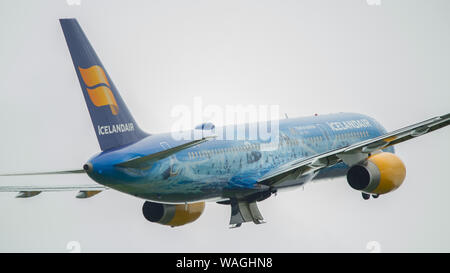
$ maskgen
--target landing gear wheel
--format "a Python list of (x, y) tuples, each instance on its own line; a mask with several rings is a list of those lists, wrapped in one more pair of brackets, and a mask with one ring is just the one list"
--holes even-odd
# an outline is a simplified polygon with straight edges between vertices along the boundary
[(366, 193), (362, 193), (362, 197), (364, 200), (368, 200), (370, 197), (370, 195)]
[(374, 198), (378, 198), (379, 196), (379, 194), (375, 194), (371, 196)]

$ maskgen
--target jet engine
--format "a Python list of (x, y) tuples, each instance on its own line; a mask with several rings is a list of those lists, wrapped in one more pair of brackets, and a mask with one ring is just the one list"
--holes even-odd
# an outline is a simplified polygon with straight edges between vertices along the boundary
[(376, 194), (376, 195), (388, 193), (398, 188), (404, 181), (406, 174), (406, 170), (405, 166), (399, 157), (391, 153), (386, 152), (382, 152), (370, 156), (368, 159), (363, 162), (350, 167), (347, 173), (347, 180), (350, 186), (354, 189), (365, 193)]
[(157, 203), (146, 201), (143, 206), (142, 210), (144, 216), (148, 221), (170, 226), (172, 227), (184, 225), (192, 222), (198, 219), (204, 210), (205, 206), (204, 202), (193, 203), (189, 204), (177, 204), (177, 205)]

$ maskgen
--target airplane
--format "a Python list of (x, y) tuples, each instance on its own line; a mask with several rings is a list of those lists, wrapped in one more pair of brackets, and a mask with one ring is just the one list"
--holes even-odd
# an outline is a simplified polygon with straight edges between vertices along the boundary
[[(262, 224), (264, 220), (256, 204), (283, 190), (299, 188), (312, 181), (328, 178), (346, 177), (349, 186), (361, 194), (365, 200), (392, 192), (403, 183), (406, 173), (405, 165), (399, 157), (395, 155), (394, 145), (434, 131), (450, 124), (450, 112), (394, 131), (389, 132), (376, 120), (366, 115), (355, 113), (340, 113), (279, 120), (277, 142), (259, 138), (251, 140), (245, 139), (219, 140), (216, 133), (227, 129), (208, 122), (193, 128), (189, 133), (201, 132), (200, 137), (192, 139), (175, 139), (171, 133), (159, 134), (149, 134), (140, 129), (76, 19), (59, 19), (98, 141), (101, 151), (93, 156), (79, 169), (44, 172), (1, 174), (0, 176), (86, 174), (97, 183), (90, 185), (35, 186), (1, 186), (0, 192), (20, 192), (16, 197), (27, 198), (49, 191), (79, 191), (76, 198), (89, 198), (107, 189), (115, 190), (144, 200), (142, 211), (144, 218), (151, 222), (173, 227), (181, 226), (197, 220), (205, 209), (205, 202), (214, 202), (231, 207), (230, 228), (238, 227), (247, 222)], [(252, 125), (246, 123), (244, 126), (246, 133)]]

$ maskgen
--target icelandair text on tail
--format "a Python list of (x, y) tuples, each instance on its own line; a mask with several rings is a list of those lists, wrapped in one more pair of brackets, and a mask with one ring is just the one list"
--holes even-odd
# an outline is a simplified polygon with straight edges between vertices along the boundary
[(125, 124), (118, 124), (102, 126), (98, 126), (98, 134), (101, 135), (105, 135), (118, 133), (122, 133), (127, 132), (134, 131), (134, 124), (132, 123), (127, 123)]

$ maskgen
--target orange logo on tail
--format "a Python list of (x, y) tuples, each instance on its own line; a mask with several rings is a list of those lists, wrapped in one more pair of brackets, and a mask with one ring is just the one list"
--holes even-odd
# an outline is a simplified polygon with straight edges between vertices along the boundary
[[(84, 68), (78, 67), (79, 70), (84, 82), (88, 87), (87, 89), (90, 99), (94, 105), (98, 107), (103, 106), (109, 105), (113, 115), (117, 115), (119, 109), (117, 103), (113, 94), (110, 88), (111, 87), (108, 81), (105, 72), (99, 65), (95, 65), (88, 68)], [(106, 86), (102, 85), (94, 88), (93, 87), (100, 84), (105, 84)]]

